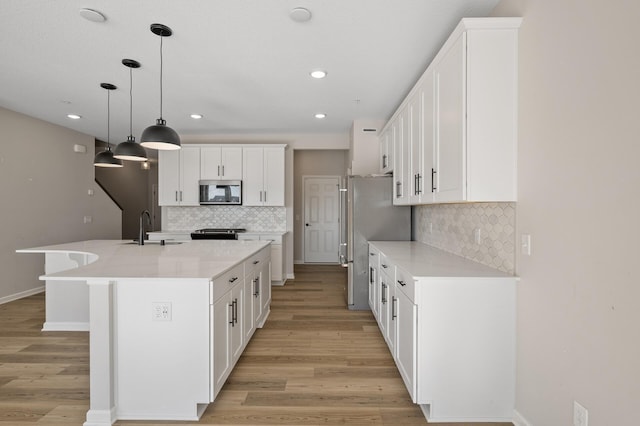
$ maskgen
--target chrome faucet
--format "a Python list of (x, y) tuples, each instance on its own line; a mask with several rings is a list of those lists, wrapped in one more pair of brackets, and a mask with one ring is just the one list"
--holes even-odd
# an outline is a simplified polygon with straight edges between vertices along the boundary
[(144, 245), (144, 240), (145, 234), (143, 217), (144, 217), (145, 213), (147, 217), (147, 224), (151, 226), (151, 217), (149, 211), (145, 209), (141, 212), (139, 222), (139, 232), (138, 245)]

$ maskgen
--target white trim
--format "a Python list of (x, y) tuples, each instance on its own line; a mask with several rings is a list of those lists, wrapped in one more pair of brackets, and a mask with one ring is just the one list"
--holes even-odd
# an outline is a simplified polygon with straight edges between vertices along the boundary
[(115, 406), (108, 410), (103, 410), (91, 409), (87, 412), (86, 417), (87, 420), (84, 422), (83, 426), (111, 426), (116, 420)]
[(17, 293), (0, 298), (0, 304), (4, 304), (26, 297), (36, 294), (41, 293), (45, 291), (45, 286), (40, 286), (35, 288)]
[[(302, 231), (301, 239), (302, 245), (303, 263), (305, 263), (307, 255), (306, 252), (306, 243), (305, 238), (306, 232), (306, 228), (305, 224), (307, 211), (306, 212), (307, 206), (305, 190), (306, 184), (307, 179), (336, 179), (338, 184), (338, 190), (340, 189), (342, 181), (342, 176), (338, 175), (303, 175), (302, 178), (301, 196), (303, 204), (302, 209), (302, 225), (301, 223)], [(338, 212), (338, 220), (340, 220), (340, 212)], [(339, 191), (338, 193), (338, 197), (342, 197)], [(338, 259), (337, 265), (341, 259)], [(340, 227), (338, 232), (340, 233)], [(314, 261), (312, 264), (316, 264)]]
[(89, 322), (54, 322), (48, 321), (43, 324), (42, 331), (89, 331)]
[(534, 426), (529, 421), (524, 418), (524, 416), (514, 409), (513, 416), (513, 422), (515, 426)]
[(291, 279), (294, 280), (295, 278), (295, 277), (294, 273), (288, 273), (287, 275), (287, 279)]

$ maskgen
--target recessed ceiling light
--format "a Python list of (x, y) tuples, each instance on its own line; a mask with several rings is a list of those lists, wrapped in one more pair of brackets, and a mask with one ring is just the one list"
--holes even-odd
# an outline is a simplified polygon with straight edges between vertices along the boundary
[(195, 120), (203, 118), (203, 115), (199, 114), (192, 114), (189, 116), (193, 119), (197, 119)]
[(77, 114), (68, 114), (67, 117), (71, 119), (76, 120), (81, 118), (81, 116)]
[(95, 10), (86, 8), (81, 8), (79, 11), (80, 16), (90, 21), (95, 22), (102, 22), (106, 21), (106, 17), (101, 13)]
[(315, 70), (310, 73), (311, 77), (318, 79), (321, 79), (326, 77), (327, 73), (326, 71), (320, 70)]
[(317, 113), (316, 115), (315, 113), (315, 118), (322, 119), (326, 118), (326, 114), (322, 113)]
[(306, 22), (310, 20), (311, 18), (311, 13), (308, 9), (301, 7), (295, 7), (297, 8), (293, 8), (290, 12), (290, 17), (293, 21), (298, 22)]

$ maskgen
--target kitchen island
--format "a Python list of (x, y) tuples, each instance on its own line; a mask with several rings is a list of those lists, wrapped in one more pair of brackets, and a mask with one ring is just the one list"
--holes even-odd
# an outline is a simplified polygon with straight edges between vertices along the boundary
[(47, 292), (59, 282), (63, 286), (75, 283), (88, 287), (88, 306), (90, 341), (90, 408), (85, 426), (110, 425), (119, 419), (140, 420), (197, 420), (216, 396), (256, 328), (263, 325), (269, 313), (270, 299), (270, 253), (268, 241), (195, 241), (169, 245), (147, 244), (140, 246), (129, 241), (95, 240), (18, 250), (27, 253), (45, 253), (47, 261), (52, 254), (67, 259), (68, 270), (49, 270), (40, 278), (47, 281)]

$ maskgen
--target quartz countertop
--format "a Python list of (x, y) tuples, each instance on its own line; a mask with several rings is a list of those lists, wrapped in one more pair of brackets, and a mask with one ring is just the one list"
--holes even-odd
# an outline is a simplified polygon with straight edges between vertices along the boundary
[(198, 280), (215, 278), (269, 245), (270, 241), (252, 240), (202, 240), (186, 242), (179, 244), (160, 245), (159, 243), (147, 242), (142, 247), (129, 240), (91, 240), (17, 250), (20, 253), (60, 253), (93, 254), (99, 257), (95, 261), (85, 266), (39, 277), (48, 280), (73, 280), (84, 281), (94, 279), (167, 279)]
[(504, 272), (459, 256), (416, 241), (371, 241), (369, 242), (396, 265), (416, 278), (459, 278), (463, 277), (514, 278), (514, 276)]

